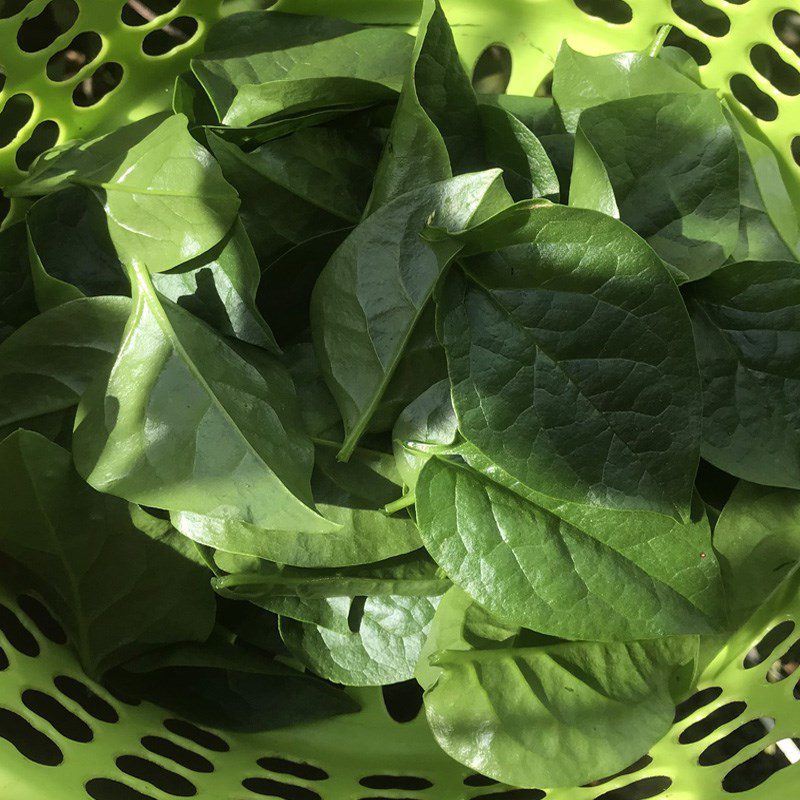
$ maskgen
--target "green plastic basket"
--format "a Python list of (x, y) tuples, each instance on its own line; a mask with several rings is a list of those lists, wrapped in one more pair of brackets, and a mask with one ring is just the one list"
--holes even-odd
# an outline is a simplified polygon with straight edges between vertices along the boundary
[[(363, 711), (329, 721), (260, 735), (236, 735), (199, 729), (150, 704), (133, 706), (115, 698), (83, 675), (57, 624), (30, 593), (7, 577), (0, 593), (0, 800), (159, 800), (194, 796), (208, 800), (241, 800), (268, 797), (290, 800), (453, 800), (480, 798), (491, 800), (642, 800), (653, 797), (675, 800), (716, 800), (741, 787), (740, 775), (757, 786), (740, 792), (744, 798), (800, 799), (800, 768), (788, 768), (800, 753), (800, 672), (790, 675), (800, 644), (794, 622), (800, 622), (800, 571), (795, 571), (742, 629), (733, 636), (704, 673), (688, 714), (635, 767), (601, 785), (549, 791), (510, 789), (474, 775), (445, 756), (434, 743), (423, 715), (403, 724), (391, 718), (379, 690), (359, 690)], [(772, 146), (800, 209), (800, 170), (792, 154), (800, 149), (800, 58), (773, 33), (775, 15), (799, 4), (769, 0), (579, 0), (443, 0), (464, 60), (471, 67), (488, 45), (504, 44), (513, 59), (509, 92), (532, 94), (548, 74), (559, 43), (565, 37), (574, 48), (593, 53), (644, 48), (660, 24), (671, 22), (710, 51), (711, 59), (701, 70), (704, 82), (727, 96), (747, 127)], [(101, 131), (167, 105), (172, 77), (184, 67), (219, 14), (219, 0), (179, 0), (168, 13), (137, 27), (123, 22), (121, 0), (54, 0), (64, 7), (73, 1), (78, 12), (71, 26), (35, 53), (21, 52), (16, 37), (23, 23), (41, 14), (49, 0), (0, 0), (0, 64), (6, 76), (0, 99), (0, 186), (11, 184), (42, 139), (27, 144), (44, 121), (53, 120), (58, 141)], [(416, 0), (328, 0), (326, 12), (358, 21), (409, 24), (418, 10)], [(93, 61), (67, 80), (59, 82), (46, 78), (47, 63), (81, 32), (98, 32), (103, 44)], [(98, 103), (78, 108), (71, 98), (80, 81), (109, 61), (122, 66), (122, 81)], [(141, 50), (146, 37), (178, 17), (194, 17), (198, 29), (184, 44), (164, 55), (148, 56)], [(784, 65), (775, 86), (755, 67), (751, 51), (766, 44)], [(17, 135), (8, 138), (9, 117), (3, 118), (10, 97), (28, 96), (30, 115), (13, 117)], [(319, 12), (321, 0), (285, 0), (277, 7), (301, 13)], [(754, 90), (764, 95), (761, 120), (731, 96), (752, 99)], [(719, 13), (700, 21), (706, 31), (691, 23), (705, 4)], [(581, 9), (602, 8), (605, 20)]]

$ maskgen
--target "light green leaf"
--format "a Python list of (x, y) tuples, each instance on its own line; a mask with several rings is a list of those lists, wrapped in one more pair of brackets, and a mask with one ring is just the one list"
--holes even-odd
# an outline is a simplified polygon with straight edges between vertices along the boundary
[(569, 206), (595, 210), (617, 219), (621, 217), (607, 169), (579, 123), (575, 138), (574, 158), (569, 193)]

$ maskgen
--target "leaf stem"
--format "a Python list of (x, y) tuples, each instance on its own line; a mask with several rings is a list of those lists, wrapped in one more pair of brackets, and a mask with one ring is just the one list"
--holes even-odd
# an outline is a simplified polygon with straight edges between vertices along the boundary
[(413, 492), (409, 492), (398, 499), (384, 506), (384, 509), (387, 514), (392, 514), (398, 511), (411, 506), (416, 502), (415, 493)]
[(653, 58), (658, 57), (672, 29), (672, 24), (665, 24), (659, 28), (653, 41), (648, 50), (648, 55)]

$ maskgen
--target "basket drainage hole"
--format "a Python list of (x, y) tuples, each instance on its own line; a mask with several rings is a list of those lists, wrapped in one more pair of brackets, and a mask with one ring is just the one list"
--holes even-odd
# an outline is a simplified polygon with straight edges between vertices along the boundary
[(775, 722), (774, 718), (756, 718), (745, 723), (721, 739), (708, 746), (699, 756), (698, 763), (702, 766), (712, 766), (720, 764), (730, 759), (746, 747), (766, 736), (768, 732), (774, 728)]
[(92, 75), (86, 78), (77, 85), (73, 91), (72, 98), (74, 104), (79, 107), (88, 107), (96, 104), (120, 85), (123, 78), (124, 72), (122, 65), (117, 62), (105, 62)]
[(4, 19), (9, 18), (17, 14), (30, 4), (33, 0), (4, 0), (4, 2), (0, 2), (0, 19)]
[(168, 759), (190, 770), (200, 773), (210, 773), (214, 771), (214, 765), (203, 756), (159, 736), (145, 736), (141, 740), (143, 746), (150, 752)]
[(769, 668), (766, 674), (766, 680), (770, 683), (776, 683), (781, 681), (792, 675), (800, 665), (800, 639), (797, 639), (782, 656), (774, 661)]
[(490, 94), (502, 94), (506, 92), (511, 77), (512, 61), (510, 50), (504, 44), (492, 44), (481, 53), (475, 64), (472, 75), (472, 86), (477, 93)]
[(152, 796), (144, 794), (124, 784), (114, 780), (99, 778), (90, 780), (85, 787), (88, 794), (94, 800), (156, 800)]
[(61, 693), (81, 706), (84, 711), (99, 721), (113, 724), (119, 722), (119, 715), (113, 707), (82, 682), (68, 676), (61, 675), (54, 677), (54, 685)]
[(623, 0), (573, 0), (575, 4), (580, 10), (588, 15), (602, 19), (612, 24), (624, 24), (630, 22), (633, 16), (632, 8), (628, 3)]
[(161, 29), (155, 30), (147, 34), (142, 43), (142, 49), (145, 54), (151, 56), (160, 56), (168, 53), (177, 47), (186, 43), (194, 36), (198, 29), (198, 21), (192, 17), (181, 16), (164, 25)]
[(744, 660), (743, 665), (745, 669), (749, 669), (759, 665), (765, 661), (779, 645), (787, 639), (793, 633), (796, 624), (790, 620), (782, 622), (768, 631), (756, 645), (749, 651)]
[(75, 23), (79, 14), (79, 9), (75, 0), (52, 0), (45, 7), (40, 14), (24, 21), (17, 32), (17, 42), (21, 50), (30, 53), (37, 52), (48, 47), (61, 35), (70, 29)]
[(773, 28), (778, 39), (798, 55), (800, 55), (800, 13), (791, 9), (786, 9), (778, 12), (773, 19)]
[(93, 740), (93, 730), (82, 720), (62, 705), (59, 701), (47, 694), (38, 690), (28, 689), (22, 693), (21, 698), (24, 705), (31, 711), (48, 722), (63, 736), (73, 741), (81, 743), (87, 743)]
[(800, 72), (786, 62), (782, 58), (774, 48), (766, 44), (757, 44), (750, 50), (750, 60), (756, 70), (774, 86), (777, 90), (786, 95), (793, 96), (800, 94)]
[(66, 47), (52, 55), (48, 61), (46, 69), (47, 76), (51, 81), (60, 82), (73, 78), (81, 70), (93, 61), (99, 55), (103, 43), (101, 37), (96, 32), (86, 31), (77, 35)]
[(251, 792), (264, 796), (282, 798), (282, 800), (322, 800), (321, 796), (316, 792), (307, 788), (266, 778), (248, 778), (242, 781), (242, 785)]
[(261, 767), (272, 772), (289, 775), (306, 780), (317, 781), (326, 780), (330, 777), (325, 770), (319, 767), (303, 762), (296, 762), (284, 758), (274, 757), (263, 757), (256, 762)]
[(745, 702), (735, 701), (726, 704), (716, 709), (703, 719), (691, 725), (679, 735), (680, 744), (691, 744), (701, 740), (719, 728), (735, 719), (743, 713), (747, 706)]
[(387, 790), (420, 791), (433, 787), (433, 783), (428, 779), (412, 776), (374, 775), (367, 776), (359, 780), (360, 785), (370, 789)]
[(230, 749), (229, 745), (221, 738), (215, 734), (200, 728), (193, 724), (184, 720), (176, 719), (166, 719), (163, 726), (170, 732), (190, 741), (208, 750), (216, 752), (228, 752)]
[(30, 632), (22, 624), (18, 618), (7, 606), (0, 604), (0, 630), (5, 636), (11, 646), (24, 655), (31, 657), (35, 657), (39, 655), (40, 651), (39, 644)]
[(136, 27), (147, 24), (158, 17), (170, 12), (178, 5), (180, 0), (128, 0), (122, 8), (121, 15), (122, 22), (127, 25)]
[(164, 767), (139, 756), (129, 755), (124, 755), (116, 758), (116, 765), (123, 772), (130, 776), (146, 782), (166, 793), (180, 797), (193, 797), (197, 792), (196, 787), (186, 778)]
[(589, 787), (596, 787), (623, 776), (633, 774), (640, 771), (651, 764), (653, 760), (649, 755), (645, 755), (632, 764), (628, 767), (614, 774), (602, 779), (596, 780), (585, 786)]
[(666, 791), (672, 784), (672, 780), (666, 776), (656, 776), (639, 780), (625, 786), (608, 791), (598, 796), (593, 800), (645, 800), (656, 797)]
[(709, 687), (695, 693), (685, 701), (676, 706), (675, 718), (673, 724), (677, 723), (685, 719), (696, 711), (712, 702), (722, 695), (722, 689), (719, 687)]
[(759, 88), (750, 76), (738, 73), (730, 78), (730, 89), (735, 98), (755, 116), (763, 121), (774, 121), (778, 115), (778, 106), (775, 100)]
[(38, 764), (51, 767), (57, 766), (63, 762), (63, 754), (59, 747), (47, 736), (35, 728), (25, 719), (17, 713), (5, 708), (0, 707), (0, 737), (8, 741), (26, 758)]
[(536, 789), (511, 789), (472, 796), (474, 800), (541, 800), (546, 797), (546, 792)]
[(672, 0), (671, 4), (674, 12), (685, 21), (691, 24), (710, 36), (719, 37), (725, 36), (730, 30), (731, 24), (727, 15), (720, 9), (708, 5), (702, 0)]
[(678, 27), (673, 25), (669, 34), (665, 42), (666, 46), (672, 46), (680, 48), (687, 52), (699, 66), (703, 66), (709, 63), (711, 59), (711, 53), (706, 44), (695, 38), (691, 37), (686, 34)]
[(388, 685), (382, 687), (382, 694), (385, 707), (390, 717), (397, 722), (402, 723), (412, 722), (419, 715), (422, 705), (422, 688), (414, 679), (406, 681)]
[(800, 760), (800, 739), (782, 739), (769, 746), (748, 760), (736, 766), (727, 773), (722, 781), (722, 787), (726, 792), (735, 793), (748, 791), (764, 783), (771, 776)]
[(21, 93), (10, 96), (0, 111), (0, 148), (4, 147), (11, 143), (30, 119), (33, 112), (33, 101), (29, 95)]
[(795, 136), (792, 141), (791, 146), (791, 150), (793, 158), (796, 164), (800, 167), (800, 136)]
[[(33, 621), (40, 632), (48, 639), (56, 644), (63, 645), (68, 641), (65, 631), (46, 606), (36, 598), (30, 595), (22, 594), (17, 597), (17, 602), (24, 613)], [(27, 169), (31, 162), (24, 166), (20, 164), (19, 153), (26, 148), (34, 158), (54, 145), (57, 139), (59, 130), (57, 125), (53, 120), (48, 120), (39, 124), (30, 138), (20, 149), (17, 154), (17, 164), (22, 169)]]

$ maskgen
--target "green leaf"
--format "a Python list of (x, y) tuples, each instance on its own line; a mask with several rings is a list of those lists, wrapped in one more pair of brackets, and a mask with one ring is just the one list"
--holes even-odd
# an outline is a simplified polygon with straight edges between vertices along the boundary
[(221, 121), (229, 126), (246, 126), (262, 120), (300, 115), (309, 111), (334, 110), (339, 114), (387, 100), (399, 92), (413, 42), (407, 34), (392, 28), (365, 28), (338, 20), (277, 13), (252, 12), (234, 15), (215, 26), (207, 42), (205, 56), (192, 61), (192, 70), (208, 94)]
[(201, 646), (182, 644), (175, 645), (131, 662), (112, 676), (111, 685), (118, 691), (148, 700), (189, 720), (218, 729), (252, 733), (289, 727), (358, 711), (360, 706), (354, 698), (312, 676), (260, 654), (220, 641), (215, 641)]
[(0, 344), (0, 425), (27, 425), (32, 418), (74, 407), (89, 384), (111, 364), (120, 341), (131, 306), (131, 299), (120, 297), (97, 297), (77, 299), (47, 311), (30, 320)]
[(606, 167), (579, 123), (575, 138), (574, 157), (569, 193), (569, 206), (595, 210), (617, 219), (621, 218), (620, 213)]
[(664, 516), (640, 512), (612, 511), (562, 503), (525, 489), (477, 453), (474, 460), (466, 453), (462, 454), (485, 474), (435, 458), (425, 464), (416, 486), (416, 506), (420, 533), (427, 550), (453, 581), (494, 614), (510, 622), (563, 638), (607, 641), (720, 631), (725, 621), (721, 576), (711, 546), (711, 532), (701, 504), (696, 504), (693, 522), (684, 526)]
[(568, 132), (575, 133), (581, 113), (585, 110), (612, 101), (655, 94), (700, 92), (701, 88), (689, 78), (677, 71), (666, 61), (652, 57), (646, 52), (627, 52), (598, 56), (585, 55), (574, 50), (564, 41), (557, 56), (554, 69), (552, 93)]
[(800, 321), (797, 310), (800, 299), (800, 275), (796, 262), (746, 262), (725, 267), (689, 289), (687, 299), (695, 334), (695, 340), (703, 384), (703, 437), (701, 451), (704, 458), (726, 472), (754, 482), (800, 489)]
[(311, 313), (313, 337), (323, 375), (341, 410), (347, 435), (340, 455), (346, 459), (368, 427), (392, 379), (446, 265), (439, 262), (419, 235), (427, 221), (434, 219), (436, 224), (458, 229), (467, 226), (477, 215), (497, 210), (507, 201), (498, 170), (456, 177), (403, 195), (384, 206), (361, 223), (337, 250), (320, 276), (312, 296)]
[(453, 401), (461, 433), (496, 464), (530, 488), (554, 498), (614, 509), (654, 511), (679, 518), (688, 516), (699, 450), (700, 385), (687, 314), (676, 286), (653, 251), (624, 224), (595, 212), (537, 202), (510, 207), (485, 223), (451, 237), (461, 246), (466, 273), (451, 269), (438, 302), (440, 335), (447, 353)]
[(368, 212), (373, 212), (398, 196), (461, 173), (476, 171), (484, 167), (481, 124), (476, 97), (468, 77), (464, 71), (450, 28), (438, 0), (424, 0), (415, 42), (385, 149), (376, 176)]
[(80, 402), (74, 437), (75, 462), (80, 472), (93, 487), (148, 506), (240, 521), (267, 528), (284, 526), (315, 533), (337, 528), (311, 508), (310, 477), (313, 453), (310, 440), (303, 434), (297, 413), (294, 388), (286, 371), (266, 355), (259, 363), (267, 377), (236, 354), (217, 334), (179, 307), (157, 295), (144, 268), (135, 264), (130, 274), (134, 285), (134, 304), (117, 357), (108, 374), (94, 384)]
[(37, 310), (28, 263), (26, 232), (24, 224), (20, 223), (0, 231), (0, 342), (7, 338), (13, 331), (36, 314)]
[(33, 278), (38, 305), (43, 310), (83, 296), (123, 295), (129, 293), (129, 285), (109, 235), (106, 214), (102, 206), (90, 190), (81, 186), (69, 186), (37, 201), (29, 210), (26, 217), (31, 253)]
[(581, 115), (579, 127), (605, 167), (621, 219), (643, 237), (663, 259), (691, 280), (704, 277), (723, 264), (736, 247), (739, 227), (739, 160), (734, 134), (715, 93), (708, 91), (688, 94), (659, 94), (614, 101), (587, 110)]
[(551, 163), (540, 141), (524, 124), (508, 111), (499, 106), (483, 104), (479, 107), (483, 130), (487, 163), (503, 170), (505, 183), (513, 199), (518, 200), (541, 197), (557, 200), (560, 192), (558, 179)]
[(206, 322), (224, 334), (277, 354), (280, 350), (270, 329), (256, 306), (255, 299), (260, 277), (260, 270), (250, 241), (242, 224), (237, 220), (229, 233), (220, 243), (203, 255), (169, 271), (153, 274), (153, 284), (160, 294)]
[(324, 233), (332, 232), (357, 223), (366, 202), (378, 155), (377, 144), (367, 135), (348, 137), (335, 129), (314, 127), (265, 144), (251, 152), (245, 152), (209, 131), (208, 137), (210, 146), (226, 177), (242, 197), (241, 217), (263, 269), (292, 248)]
[(125, 659), (160, 645), (186, 640), (204, 641), (212, 630), (214, 619), (214, 598), (208, 583), (209, 575), (186, 555), (185, 548), (192, 545), (175, 533), (151, 536), (134, 526), (127, 503), (92, 491), (75, 474), (69, 452), (29, 431), (18, 431), (0, 442), (0, 548), (41, 580), (41, 590), (64, 624), (85, 668), (95, 677)]
[(489, 618), (456, 588), (444, 596), (435, 617), (426, 651), (433, 652), (430, 670), (421, 669), (418, 676), (425, 687), (425, 711), (434, 736), (447, 754), (479, 773), (516, 786), (579, 786), (622, 770), (639, 758), (671, 728), (675, 702), (683, 697), (691, 684), (697, 652), (697, 637), (666, 638), (654, 641), (603, 643), (544, 642), (534, 634), (505, 626)]
[(735, 627), (742, 625), (800, 560), (800, 492), (740, 482), (723, 510), (716, 527), (714, 543), (718, 551), (726, 580), (731, 623)]

